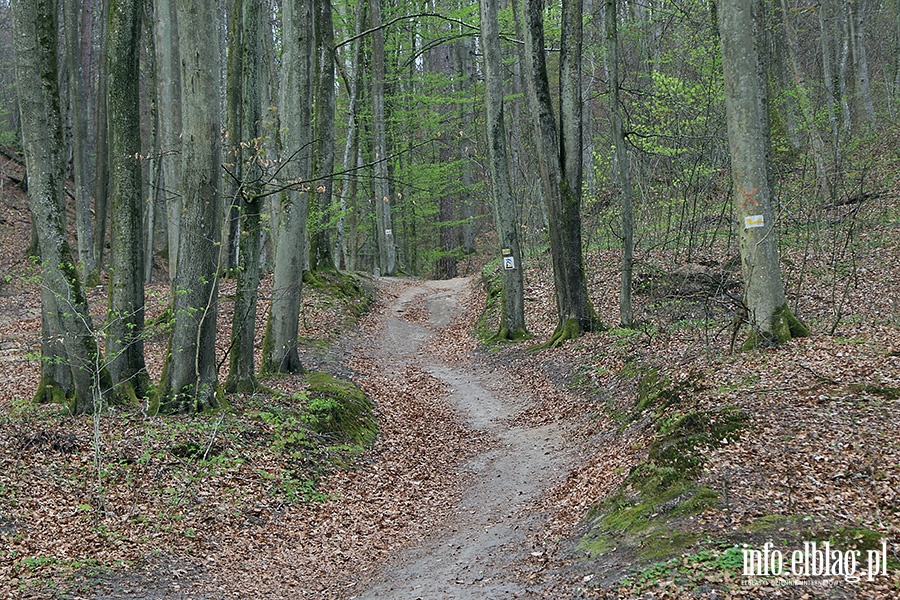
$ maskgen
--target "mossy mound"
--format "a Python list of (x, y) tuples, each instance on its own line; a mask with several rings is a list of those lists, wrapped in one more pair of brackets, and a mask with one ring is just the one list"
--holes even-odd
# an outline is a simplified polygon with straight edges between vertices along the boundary
[(360, 277), (350, 273), (334, 270), (323, 270), (321, 271), (308, 271), (304, 273), (303, 280), (305, 285), (313, 289), (320, 290), (348, 306), (356, 316), (360, 316), (368, 310), (371, 302), (371, 290), (367, 289)]
[[(737, 437), (741, 428), (747, 422), (747, 415), (733, 406), (713, 411), (699, 411), (659, 418), (655, 421), (656, 436), (645, 461), (634, 467), (620, 489), (604, 502), (594, 507), (588, 514), (589, 529), (578, 545), (594, 557), (615, 547), (627, 549), (643, 560), (652, 561), (668, 556), (694, 544), (700, 535), (681, 526), (685, 519), (717, 506), (719, 497), (714, 491), (696, 483), (704, 462), (702, 451)], [(675, 394), (670, 387), (654, 391), (657, 397)]]
[(369, 445), (377, 435), (377, 424), (373, 411), (373, 406), (362, 390), (350, 381), (338, 379), (325, 372), (312, 372), (305, 375), (308, 403), (305, 409), (306, 419), (312, 431), (340, 443), (363, 447)]

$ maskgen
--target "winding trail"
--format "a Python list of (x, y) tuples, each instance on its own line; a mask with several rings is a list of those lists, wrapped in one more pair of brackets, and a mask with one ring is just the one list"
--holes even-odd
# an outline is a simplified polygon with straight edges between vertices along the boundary
[[(499, 373), (490, 373), (472, 363), (449, 365), (423, 351), (424, 346), (463, 313), (461, 301), (471, 280), (462, 278), (446, 281), (420, 281), (406, 288), (386, 313), (383, 338), (374, 353), (384, 373), (400, 377), (408, 365), (416, 366), (445, 382), (452, 391), (447, 399), (463, 423), (474, 432), (486, 433), (492, 442), (490, 449), (480, 453), (464, 465), (468, 484), (450, 521), (417, 546), (405, 549), (377, 573), (368, 589), (356, 592), (355, 599), (466, 599), (523, 598), (529, 593), (512, 566), (531, 555), (530, 537), (542, 520), (532, 506), (539, 496), (566, 473), (569, 461), (561, 431), (555, 426), (532, 428), (512, 425), (510, 418), (529, 405), (527, 400), (505, 397), (490, 390)], [(424, 303), (428, 323), (411, 322), (404, 318), (410, 308)]]

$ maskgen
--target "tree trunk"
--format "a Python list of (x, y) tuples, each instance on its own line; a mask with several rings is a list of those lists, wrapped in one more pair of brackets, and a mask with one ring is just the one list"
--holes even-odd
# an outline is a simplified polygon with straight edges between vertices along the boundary
[(498, 0), (481, 0), (481, 33), (484, 55), (486, 122), (486, 132), (488, 144), (488, 165), (494, 208), (494, 216), (504, 263), (502, 273), (502, 304), (500, 330), (497, 334), (498, 339), (514, 340), (527, 337), (524, 314), (524, 300), (523, 267), (518, 237), (519, 225), (518, 213), (510, 184), (509, 165), (506, 149), (507, 141), (504, 116), (504, 99), (502, 57), (499, 35)]
[[(457, 229), (455, 225), (456, 215), (455, 209), (458, 199), (450, 185), (445, 187), (438, 201), (437, 225), (440, 243), (440, 254), (435, 267), (435, 278), (440, 279), (449, 279), (457, 276), (457, 259), (455, 254), (457, 247)], [(426, 56), (426, 69), (444, 81), (448, 81), (454, 76), (451, 58), (451, 46), (448, 42), (431, 47)], [(437, 142), (439, 148), (438, 159), (441, 165), (448, 166), (453, 160), (455, 136), (451, 125), (447, 129), (439, 130), (439, 138)], [(441, 125), (449, 124), (447, 99), (436, 103), (435, 109), (438, 113)], [(446, 97), (452, 97), (452, 87), (449, 83), (441, 87), (442, 95)]]
[(374, 134), (373, 142), (374, 166), (374, 201), (376, 209), (376, 236), (378, 257), (377, 266), (380, 274), (386, 276), (396, 275), (396, 250), (391, 219), (391, 202), (390, 197), (385, 114), (385, 75), (384, 36), (381, 19), (380, 0), (370, 0), (370, 27), (373, 31), (372, 36), (372, 68), (371, 87)]
[(310, 270), (334, 269), (335, 262), (331, 254), (331, 249), (333, 179), (332, 174), (335, 162), (335, 142), (334, 131), (335, 109), (335, 80), (334, 37), (331, 0), (314, 0), (314, 12), (316, 55), (314, 92), (315, 98), (315, 147), (313, 159), (313, 170), (315, 193), (310, 197), (315, 200), (311, 209), (314, 219), (313, 229), (310, 236)]
[(631, 180), (629, 159), (625, 141), (622, 115), (619, 99), (618, 51), (618, 5), (617, 0), (606, 0), (606, 30), (607, 58), (609, 77), (609, 113), (611, 134), (614, 147), (614, 179), (620, 198), (622, 217), (622, 230), (623, 248), (620, 283), (619, 309), (621, 326), (627, 328), (634, 327), (634, 318), (632, 304), (632, 287), (634, 234), (632, 201), (633, 191)]
[(259, 162), (260, 158), (262, 106), (260, 99), (261, 87), (262, 30), (261, 13), (258, 0), (236, 0), (243, 4), (239, 26), (239, 45), (231, 50), (240, 52), (241, 77), (239, 83), (240, 101), (240, 152), (235, 158), (236, 169), (240, 165), (240, 222), (239, 253), (237, 269), (237, 287), (232, 325), (232, 337), (228, 377), (225, 387), (228, 392), (253, 392), (256, 388), (254, 358), (257, 305), (260, 276), (260, 217), (262, 198), (263, 173)]
[(177, 17), (174, 0), (154, 0), (154, 46), (157, 52), (156, 63), (157, 70), (156, 77), (159, 124), (158, 137), (160, 144), (159, 158), (161, 162), (162, 180), (166, 211), (167, 253), (170, 284), (174, 283), (178, 265), (178, 246), (182, 200), (179, 188), (181, 184), (181, 80)]
[(86, 282), (96, 277), (96, 267), (94, 259), (93, 225), (91, 219), (89, 191), (88, 187), (87, 100), (85, 86), (85, 74), (83, 68), (81, 34), (82, 30), (80, 19), (82, 15), (81, 4), (78, 0), (65, 0), (64, 5), (66, 44), (66, 56), (68, 72), (68, 85), (71, 111), (73, 166), (78, 253), (82, 279)]
[(853, 64), (854, 90), (854, 105), (858, 121), (868, 128), (875, 127), (876, 119), (870, 84), (870, 74), (866, 50), (865, 17), (864, 0), (845, 0), (850, 33), (850, 42)]
[[(459, 136), (457, 146), (457, 151), (461, 173), (461, 189), (459, 201), (460, 236), (459, 241), (463, 254), (470, 255), (476, 251), (476, 204), (474, 196), (473, 157), (474, 146), (469, 136)], [(474, 44), (474, 37), (467, 36), (455, 41), (453, 45), (454, 53), (455, 71), (459, 80), (458, 87), (464, 99), (473, 96), (473, 87), (475, 83), (474, 64), (475, 49)], [(476, 112), (470, 102), (460, 102), (460, 128), (470, 132), (475, 130)]]
[[(825, 86), (825, 97), (826, 109), (829, 119), (832, 149), (835, 172), (839, 171), (841, 162), (840, 135), (840, 126), (836, 106), (836, 100), (835, 81), (833, 64), (834, 58), (832, 47), (832, 32), (831, 19), (827, 14), (829, 10), (829, 2), (820, 2), (818, 6), (818, 20), (820, 29), (822, 64), (822, 74)], [(831, 188), (832, 195), (829, 200), (834, 201), (834, 188)]]
[(799, 106), (804, 120), (804, 129), (809, 133), (819, 189), (824, 199), (831, 199), (831, 188), (825, 161), (825, 144), (810, 107), (808, 99), (808, 92), (799, 59), (799, 50), (797, 46), (797, 35), (794, 30), (788, 5), (786, 0), (781, 0), (781, 9), (786, 44), (796, 91), (800, 98)]
[(175, 319), (160, 385), (160, 409), (166, 412), (190, 412), (218, 406), (215, 346), (221, 225), (220, 170), (220, 60), (218, 22), (215, 4), (204, 0), (177, 0), (177, 21), (179, 25), (179, 51), (182, 58), (182, 117), (183, 133), (181, 181), (183, 210), (181, 215), (177, 271), (173, 301)]
[(64, 193), (63, 136), (57, 73), (57, 48), (56, 3), (51, 0), (15, 0), (12, 4), (17, 90), (28, 178), (28, 188), (33, 222), (36, 226), (42, 261), (42, 345), (41, 380), (34, 400), (72, 401), (69, 406), (74, 413), (88, 413), (95, 409), (102, 398), (101, 360), (86, 300), (67, 240), (63, 223)]
[(739, 235), (744, 285), (744, 302), (752, 329), (746, 347), (779, 343), (809, 333), (788, 308), (781, 277), (774, 227), (773, 194), (770, 177), (770, 142), (766, 83), (759, 45), (760, 1), (724, 0), (720, 3), (719, 22), (725, 87), (726, 115), (734, 193), (734, 212)]
[(227, 39), (225, 91), (225, 171), (231, 173), (225, 177), (223, 195), (225, 206), (226, 227), (223, 233), (225, 238), (226, 254), (224, 266), (225, 270), (232, 271), (237, 268), (240, 222), (242, 173), (241, 144), (244, 140), (241, 134), (243, 102), (242, 93), (242, 66), (243, 54), (241, 45), (243, 22), (243, 0), (231, 0), (231, 14)]
[(159, 207), (163, 206), (160, 182), (162, 174), (159, 152), (159, 122), (160, 118), (156, 96), (157, 89), (156, 78), (158, 70), (156, 63), (157, 56), (153, 31), (152, 1), (141, 0), (140, 7), (144, 36), (140, 44), (139, 61), (145, 65), (143, 69), (144, 77), (140, 78), (139, 94), (152, 98), (150, 102), (145, 104), (141, 114), (143, 118), (142, 131), (147, 130), (148, 134), (143, 145), (145, 158), (143, 172), (142, 195), (146, 202), (143, 223), (144, 262), (142, 271), (144, 285), (151, 285), (153, 276), (153, 269), (157, 238), (157, 212)]
[(139, 96), (139, 60), (138, 55), (141, 17), (139, 0), (112, 0), (107, 42), (109, 129), (111, 165), (111, 188), (109, 309), (108, 314), (109, 328), (106, 343), (111, 375), (119, 393), (127, 397), (141, 397), (149, 386), (149, 378), (145, 370), (143, 341), (144, 323), (142, 181), (140, 157), (141, 150)]
[[(351, 47), (350, 68), (347, 77), (349, 81), (349, 105), (347, 121), (347, 135), (343, 158), (343, 169), (345, 173), (356, 167), (359, 159), (358, 108), (361, 86), (361, 46), (359, 36), (365, 23), (365, 0), (360, 0), (357, 8), (353, 33), (355, 37)], [(351, 227), (352, 240), (348, 242), (345, 231), (345, 226), (348, 219), (348, 211), (355, 215), (356, 174), (347, 174), (344, 179), (340, 194), (337, 246), (340, 266), (349, 270), (355, 269), (355, 262), (351, 260), (348, 244), (355, 245), (355, 227)]]
[(550, 240), (558, 314), (558, 325), (547, 345), (553, 346), (601, 326), (588, 298), (582, 253), (580, 210), (582, 164), (581, 155), (581, 89), (580, 72), (582, 24), (581, 4), (580, 0), (566, 0), (563, 5), (563, 33), (560, 61), (560, 132), (554, 118), (544, 51), (542, 4), (541, 0), (527, 0), (525, 13), (525, 41), (529, 88), (543, 191), (549, 219)]
[(277, 239), (272, 302), (263, 349), (263, 372), (297, 373), (302, 369), (297, 349), (304, 257), (306, 250), (306, 226), (310, 186), (311, 160), (310, 154), (312, 119), (311, 110), (313, 57), (312, 0), (286, 0), (284, 5), (283, 90), (281, 121), (285, 126), (284, 139), (286, 162), (282, 172), (294, 186), (285, 195), (280, 212)]
[(102, 268), (106, 246), (106, 235), (109, 207), (109, 156), (107, 62), (106, 57), (107, 35), (110, 7), (110, 0), (100, 0), (101, 4), (100, 30), (99, 34), (100, 46), (98, 55), (102, 57), (98, 67), (96, 141), (97, 150), (95, 175), (96, 179), (95, 188), (95, 196), (94, 257), (98, 272)]

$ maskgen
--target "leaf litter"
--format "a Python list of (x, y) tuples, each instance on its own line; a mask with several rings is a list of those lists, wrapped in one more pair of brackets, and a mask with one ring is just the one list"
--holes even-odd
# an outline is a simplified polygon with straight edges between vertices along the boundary
[[(799, 279), (791, 264), (827, 274), (835, 269), (826, 253), (803, 256), (794, 247), (783, 250), (790, 300), (814, 333), (774, 350), (733, 353), (729, 348), (731, 308), (726, 297), (667, 303), (651, 295), (635, 296), (641, 330), (593, 332), (568, 345), (535, 353), (522, 344), (490, 351), (479, 346), (470, 325), (485, 303), (479, 284), (462, 301), (467, 315), (441, 328), (421, 351), (449, 364), (476, 362), (497, 372), (493, 392), (532, 398), (531, 406), (508, 419), (511, 424), (560, 424), (579, 459), (534, 507), (548, 514), (526, 557), (507, 565), (528, 597), (765, 598), (894, 598), (900, 581), (895, 565), (886, 579), (832, 587), (753, 585), (699, 555), (709, 551), (718, 561), (743, 540), (752, 545), (791, 534), (792, 519), (798, 518), (807, 539), (828, 539), (841, 531), (871, 530), (886, 538), (895, 561), (900, 537), (900, 419), (897, 391), (900, 386), (900, 318), (894, 291), (900, 279), (900, 257), (895, 236), (881, 235), (872, 253), (860, 255), (853, 286), (835, 292), (836, 278)], [(67, 418), (58, 407), (27, 404), (38, 376), (39, 302), (34, 265), (19, 257), (28, 237), (17, 226), (9, 239), (17, 251), (4, 253), (4, 272), (14, 275), (0, 287), (0, 539), (1, 597), (297, 597), (350, 598), (399, 550), (418, 544), (446, 525), (468, 481), (462, 463), (491, 444), (488, 439), (475, 439), (446, 403), (446, 384), (415, 366), (399, 364), (386, 373), (371, 344), (382, 336), (384, 311), (413, 283), (381, 281), (375, 304), (359, 325), (360, 334), (346, 346), (348, 372), (375, 402), (381, 432), (375, 444), (349, 468), (333, 470), (316, 487), (294, 477), (301, 470), (297, 457), (270, 448), (271, 427), (245, 416), (288, 399), (234, 397), (229, 414), (150, 418), (138, 407), (118, 407), (94, 420)], [(720, 502), (686, 524), (703, 534), (671, 561), (652, 566), (615, 550), (588, 560), (577, 545), (587, 511), (623, 485), (632, 469), (646, 458), (655, 422), (687, 411), (738, 406), (751, 418), (738, 439), (705, 452), (701, 482), (717, 492)], [(640, 414), (625, 425), (620, 417), (633, 406), (638, 387), (628, 365), (655, 369), (667, 382), (685, 382), (700, 373), (700, 384), (676, 406)], [(555, 327), (552, 278), (547, 260), (527, 264), (528, 327), (539, 344)], [(617, 293), (602, 282), (616, 280), (617, 253), (603, 250), (586, 257), (593, 303), (605, 323), (617, 322)], [(302, 337), (338, 341), (348, 320), (332, 302), (312, 294), (305, 299)], [(148, 319), (161, 314), (168, 293), (164, 282), (148, 287)], [(148, 369), (157, 378), (165, 343), (162, 335), (147, 342)], [(427, 325), (427, 299), (416, 296), (401, 319)], [(0, 223), (14, 222), (25, 209), (21, 195), (5, 206)], [(637, 264), (665, 269), (671, 257), (646, 251)], [(227, 339), (229, 282), (224, 283), (220, 338)], [(105, 291), (97, 287), (88, 293), (99, 323)], [(287, 377), (272, 383), (286, 392), (298, 391), (299, 381)], [(262, 283), (259, 318), (262, 325), (271, 282)], [(724, 265), (730, 257), (713, 253), (702, 260)], [(777, 525), (760, 533), (753, 527), (771, 521)]]

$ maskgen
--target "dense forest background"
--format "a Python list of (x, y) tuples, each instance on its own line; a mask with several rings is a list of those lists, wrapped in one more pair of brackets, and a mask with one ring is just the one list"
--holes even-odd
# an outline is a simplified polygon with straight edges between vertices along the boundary
[[(516, 499), (516, 536), (492, 575), (540, 597), (629, 597), (662, 587), (661, 597), (689, 597), (710, 591), (771, 598), (773, 588), (739, 582), (741, 548), (817, 540), (890, 554), (890, 576), (858, 586), (839, 582), (848, 598), (893, 598), (898, 588), (900, 324), (897, 177), (900, 160), (900, 0), (747, 1), (591, 0), (411, 4), (398, 0), (0, 0), (0, 465), (0, 592), (41, 598), (145, 587), (162, 598), (191, 589), (216, 597), (276, 597), (313, 590), (335, 599), (370, 584), (376, 568), (462, 515), (459, 549), (484, 531), (501, 486)], [(506, 447), (473, 507), (456, 514), (476, 462), (505, 435), (525, 444)], [(450, 388), (468, 388), (472, 410), (496, 410), (485, 429), (468, 423)], [(790, 598), (831, 594), (801, 586), (781, 590)], [(464, 582), (475, 598), (489, 578)]]
[[(4, 59), (0, 67), (0, 135), (8, 155), (21, 145), (22, 131), (53, 132), (34, 156), (51, 156), (31, 174), (61, 204), (59, 168), (69, 180), (73, 221), (48, 215), (75, 236), (72, 254), (80, 283), (59, 270), (60, 287), (48, 284), (47, 305), (108, 273), (110, 296), (104, 334), (107, 372), (94, 385), (60, 368), (48, 369), (37, 396), (82, 397), (77, 412), (90, 410), (88, 389), (109, 385), (141, 397), (150, 386), (142, 356), (144, 285), (165, 272), (173, 286), (173, 353), (159, 390), (164, 409), (185, 410), (215, 404), (211, 352), (219, 275), (238, 279), (237, 324), (232, 331), (229, 389), (253, 388), (256, 369), (253, 344), (260, 278), (274, 272), (274, 292), (260, 367), (264, 372), (295, 371), (300, 277), (332, 268), (453, 278), (459, 260), (475, 251), (478, 235), (499, 231), (498, 251), (517, 264), (550, 248), (554, 260), (559, 320), (553, 344), (599, 325), (585, 291), (582, 251), (622, 248), (620, 324), (631, 327), (635, 254), (667, 250), (673, 264), (699, 262), (710, 248), (741, 247), (746, 288), (730, 308), (765, 339), (785, 339), (761, 312), (783, 317), (794, 336), (804, 332), (783, 296), (775, 239), (832, 248), (835, 263), (847, 263), (856, 220), (890, 185), (874, 178), (872, 151), (895, 126), (900, 80), (900, 3), (863, 0), (799, 4), (784, 0), (732, 6), (701, 2), (583, 2), (474, 5), (239, 1), (200, 6), (171, 0), (72, 1), (23, 5), (14, 39), (12, 3), (2, 5)], [(732, 126), (758, 135), (752, 170), (727, 136), (726, 99), (760, 93), (761, 112), (751, 118), (732, 102)], [(504, 302), (520, 306), (503, 313), (500, 337), (523, 336), (521, 265), (504, 274)], [(44, 338), (45, 362), (95, 362), (102, 349), (51, 348), (52, 326)], [(750, 257), (738, 222), (764, 224), (761, 255)], [(57, 325), (61, 331), (98, 339), (83, 318)], [(41, 73), (35, 85), (16, 80), (12, 58), (18, 43), (19, 73)], [(45, 219), (37, 219), (31, 253), (48, 253), (39, 243)], [(730, 65), (752, 54), (747, 79)], [(735, 184), (733, 166), (757, 177)], [(802, 265), (785, 273), (788, 280), (804, 278)], [(753, 34), (734, 42), (728, 30)], [(758, 290), (772, 291), (763, 309)], [(57, 248), (62, 266), (69, 249)], [(737, 82), (726, 86), (722, 69)]]

